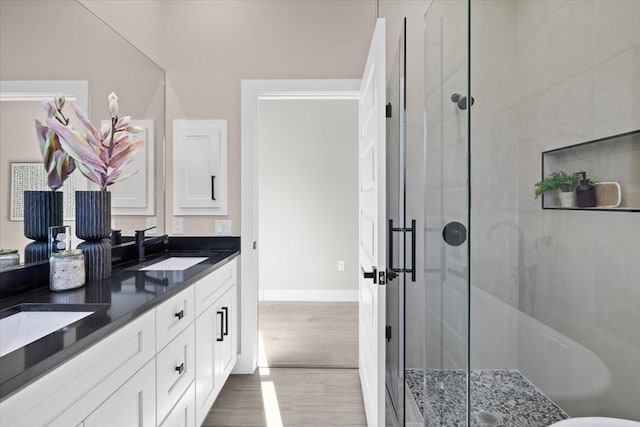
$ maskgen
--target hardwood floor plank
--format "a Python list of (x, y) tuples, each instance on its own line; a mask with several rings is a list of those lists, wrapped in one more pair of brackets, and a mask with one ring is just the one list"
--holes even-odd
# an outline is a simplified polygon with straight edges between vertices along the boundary
[(358, 316), (356, 303), (260, 303), (260, 328), (269, 367), (259, 368), (254, 375), (231, 375), (203, 423), (204, 427), (226, 427), (289, 426), (293, 427), (366, 426), (366, 421), (358, 371), (357, 326)]

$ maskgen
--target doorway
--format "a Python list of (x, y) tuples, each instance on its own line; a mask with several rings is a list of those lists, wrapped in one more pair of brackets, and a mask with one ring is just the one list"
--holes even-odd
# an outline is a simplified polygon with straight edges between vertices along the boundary
[(358, 258), (358, 203), (357, 199), (358, 173), (354, 166), (358, 160), (358, 103), (355, 99), (260, 99), (258, 113), (259, 239), (261, 251), (258, 263), (259, 307), (259, 367), (304, 368), (357, 368)]

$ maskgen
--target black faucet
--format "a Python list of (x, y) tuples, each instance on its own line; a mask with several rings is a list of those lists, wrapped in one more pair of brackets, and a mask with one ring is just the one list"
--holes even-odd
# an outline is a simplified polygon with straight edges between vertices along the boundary
[(161, 243), (168, 244), (168, 236), (166, 235), (159, 236), (152, 238), (145, 239), (145, 231), (147, 231), (156, 228), (155, 226), (146, 229), (140, 230), (135, 230), (135, 242), (137, 254), (137, 258), (138, 262), (143, 262), (145, 259), (145, 246), (150, 244)]

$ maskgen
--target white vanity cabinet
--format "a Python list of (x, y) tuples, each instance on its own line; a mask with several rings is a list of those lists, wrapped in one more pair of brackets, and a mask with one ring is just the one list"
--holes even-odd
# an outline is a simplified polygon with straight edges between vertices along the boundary
[(184, 215), (227, 215), (227, 120), (173, 120), (173, 214), (177, 216)]
[(228, 264), (211, 275), (196, 283), (196, 312), (200, 311), (195, 323), (196, 335), (196, 425), (201, 425), (213, 404), (235, 364), (237, 356), (237, 305), (236, 300), (237, 286), (236, 273), (237, 269), (236, 261)]
[(75, 426), (138, 426), (189, 427), (201, 425), (235, 364), (237, 353), (237, 260), (234, 259), (124, 326), (17, 393), (0, 402), (0, 427)]

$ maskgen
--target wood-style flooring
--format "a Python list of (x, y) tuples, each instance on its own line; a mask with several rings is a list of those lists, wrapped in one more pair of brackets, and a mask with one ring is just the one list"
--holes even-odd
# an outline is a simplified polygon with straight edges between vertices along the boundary
[(202, 426), (209, 427), (242, 427), (264, 426), (268, 427), (285, 426), (297, 427), (328, 426), (366, 426), (366, 422), (357, 366), (357, 303), (312, 303), (260, 303), (260, 330), (263, 344), (260, 357), (261, 368), (252, 375), (231, 375)]

